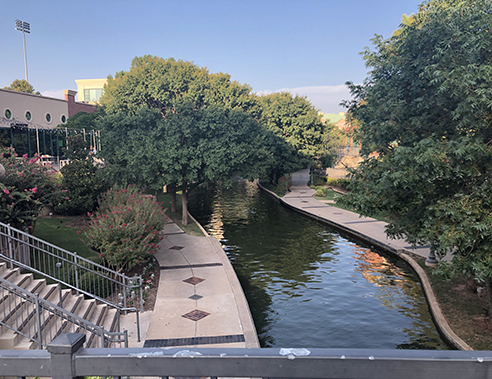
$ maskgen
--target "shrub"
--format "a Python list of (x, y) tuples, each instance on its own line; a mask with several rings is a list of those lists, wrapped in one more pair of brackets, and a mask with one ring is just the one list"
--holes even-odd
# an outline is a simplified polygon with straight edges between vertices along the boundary
[(323, 177), (317, 176), (319, 175), (314, 175), (313, 178), (313, 182), (315, 186), (322, 186), (326, 183), (326, 179)]
[(347, 189), (350, 182), (350, 179), (342, 178), (338, 179), (334, 178), (331, 178), (327, 177), (327, 185), (332, 186), (340, 187), (344, 189)]
[(44, 205), (49, 205), (51, 201), (53, 194), (60, 192), (61, 188), (55, 179), (56, 172), (50, 167), (43, 166), (38, 163), (39, 157), (28, 158), (27, 154), (22, 157), (18, 157), (13, 148), (0, 148), (0, 163), (5, 169), (5, 177), (0, 180), (0, 221), (4, 223), (10, 223), (14, 228), (32, 232), (35, 224), (35, 220)]
[(135, 187), (130, 186), (126, 189), (114, 187), (104, 194), (99, 201), (99, 210), (93, 214), (88, 213), (92, 221), (86, 231), (86, 238), (85, 243), (91, 248), (99, 252), (104, 264), (118, 271), (125, 271), (129, 270), (141, 262), (146, 260), (157, 251), (159, 241), (163, 238), (161, 234), (166, 218), (164, 210), (159, 203), (155, 202), (153, 198), (139, 193)]
[(315, 196), (318, 197), (325, 197), (326, 195), (326, 188), (325, 188), (321, 186), (317, 186), (316, 189)]
[(288, 174), (283, 176), (278, 179), (278, 183), (275, 191), (279, 196), (283, 196), (290, 188), (292, 184), (292, 178), (291, 174)]

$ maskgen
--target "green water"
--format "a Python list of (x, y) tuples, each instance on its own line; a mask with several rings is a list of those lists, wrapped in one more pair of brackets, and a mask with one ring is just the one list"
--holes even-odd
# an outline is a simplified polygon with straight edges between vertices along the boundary
[(190, 200), (190, 211), (211, 235), (219, 239), (234, 267), (247, 297), (262, 347), (372, 348), (407, 349), (449, 349), (435, 330), (418, 278), (403, 263), (388, 255), (357, 242), (324, 225), (310, 220), (282, 206), (274, 199), (260, 191), (253, 182), (237, 181), (231, 190), (200, 188), (193, 193)]

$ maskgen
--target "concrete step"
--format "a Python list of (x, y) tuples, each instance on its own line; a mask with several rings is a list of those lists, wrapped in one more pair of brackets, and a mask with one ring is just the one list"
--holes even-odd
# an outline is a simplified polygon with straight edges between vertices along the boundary
[[(32, 274), (28, 273), (24, 274), (18, 269), (10, 269), (6, 263), (0, 262), (0, 276), (34, 294), (38, 294), (39, 297), (65, 309), (88, 321), (109, 331), (115, 331), (117, 327), (117, 311), (103, 304), (98, 304), (92, 299), (84, 299), (83, 295), (77, 295), (74, 290), (62, 289), (62, 299), (60, 304), (60, 286), (53, 284), (47, 285), (45, 279), (34, 279)], [(0, 326), (0, 349), (38, 349), (37, 343), (25, 336), (37, 338), (38, 328), (38, 321), (35, 304), (26, 301), (20, 297), (12, 295), (7, 291), (0, 289), (0, 319), (20, 332), (15, 332), (7, 326)], [(82, 328), (45, 311), (41, 316), (41, 327), (44, 339), (51, 340), (62, 333), (67, 332), (86, 332)], [(86, 346), (100, 347), (100, 341), (99, 336), (88, 333)], [(42, 341), (46, 343), (50, 341)]]

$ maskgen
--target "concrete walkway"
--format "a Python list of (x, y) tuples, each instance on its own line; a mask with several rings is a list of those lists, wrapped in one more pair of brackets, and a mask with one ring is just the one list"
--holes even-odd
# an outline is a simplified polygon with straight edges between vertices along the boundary
[(122, 329), (126, 327), (129, 331), (130, 347), (208, 347), (255, 348), (260, 347), (248, 304), (233, 268), (219, 242), (213, 237), (196, 237), (185, 234), (175, 223), (167, 223), (163, 232), (167, 236), (160, 244), (161, 248), (156, 256), (161, 269), (158, 292), (153, 312), (141, 313), (141, 343), (136, 342), (136, 332), (135, 315), (123, 316)]
[(418, 247), (415, 249), (403, 240), (393, 240), (388, 238), (385, 232), (386, 223), (369, 217), (360, 217), (358, 214), (335, 207), (313, 198), (315, 191), (314, 189), (309, 188), (307, 184), (310, 180), (309, 169), (305, 169), (292, 174), (292, 180), (293, 184), (289, 193), (284, 196), (281, 200), (284, 204), (301, 212), (324, 221), (350, 234), (358, 236), (373, 244), (395, 252), (401, 251), (427, 258), (429, 254), (430, 250), (429, 246)]

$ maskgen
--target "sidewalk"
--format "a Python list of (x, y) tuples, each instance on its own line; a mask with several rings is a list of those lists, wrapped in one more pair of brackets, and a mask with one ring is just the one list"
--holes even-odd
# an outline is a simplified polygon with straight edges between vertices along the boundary
[(355, 213), (331, 206), (313, 198), (315, 190), (306, 186), (310, 179), (309, 174), (309, 169), (305, 169), (292, 174), (292, 182), (291, 191), (282, 198), (280, 200), (286, 205), (312, 217), (313, 216), (353, 235), (359, 236), (365, 240), (376, 245), (395, 252), (401, 251), (427, 258), (430, 252), (430, 247), (426, 246), (414, 248), (403, 240), (393, 240), (388, 238), (385, 232), (386, 223), (369, 217), (361, 217)]
[(219, 242), (213, 237), (197, 237), (186, 235), (175, 223), (167, 223), (163, 232), (167, 236), (160, 244), (161, 248), (156, 256), (161, 269), (158, 292), (153, 312), (141, 313), (141, 342), (137, 343), (135, 315), (122, 316), (122, 330), (126, 327), (129, 331), (130, 347), (207, 347), (258, 348), (259, 344), (256, 332), (246, 299), (233, 268)]

